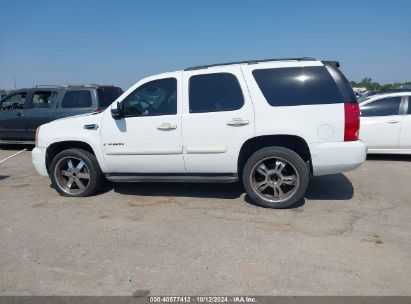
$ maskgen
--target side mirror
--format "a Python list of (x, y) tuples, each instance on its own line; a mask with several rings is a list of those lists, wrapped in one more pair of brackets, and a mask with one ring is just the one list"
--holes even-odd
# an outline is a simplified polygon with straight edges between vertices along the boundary
[(118, 119), (120, 119), (124, 117), (123, 106), (122, 108), (122, 103), (118, 102), (117, 103), (117, 108), (115, 109), (111, 109), (111, 114), (113, 118), (117, 120)]

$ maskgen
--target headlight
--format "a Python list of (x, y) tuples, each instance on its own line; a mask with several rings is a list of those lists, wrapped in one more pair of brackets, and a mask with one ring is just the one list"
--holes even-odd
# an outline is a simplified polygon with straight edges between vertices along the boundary
[(39, 138), (39, 134), (40, 128), (39, 126), (36, 130), (35, 137), (35, 146), (38, 147)]

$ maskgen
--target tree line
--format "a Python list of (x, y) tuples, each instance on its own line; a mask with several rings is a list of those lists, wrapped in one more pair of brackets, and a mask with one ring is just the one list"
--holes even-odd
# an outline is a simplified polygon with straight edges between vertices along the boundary
[(354, 87), (364, 87), (368, 90), (382, 90), (397, 89), (401, 87), (402, 86), (411, 86), (411, 82), (399, 82), (393, 83), (381, 84), (377, 82), (371, 81), (373, 80), (369, 77), (365, 77), (359, 82), (352, 81), (350, 82), (353, 88)]

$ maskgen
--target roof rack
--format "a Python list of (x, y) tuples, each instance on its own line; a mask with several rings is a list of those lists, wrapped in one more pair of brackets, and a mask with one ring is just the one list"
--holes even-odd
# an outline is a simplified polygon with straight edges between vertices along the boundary
[(52, 87), (63, 88), (63, 86), (57, 85), (35, 85), (35, 88), (48, 87)]
[(231, 62), (215, 64), (207, 65), (195, 66), (184, 69), (184, 71), (189, 71), (201, 69), (205, 69), (210, 67), (221, 66), (237, 64), (257, 64), (262, 62), (279, 61), (312, 61), (316, 60), (315, 58), (307, 57), (301, 57), (299, 58), (276, 58), (272, 59), (254, 60)]
[(63, 86), (67, 88), (70, 87), (96, 87), (100, 85), (97, 84), (66, 84)]

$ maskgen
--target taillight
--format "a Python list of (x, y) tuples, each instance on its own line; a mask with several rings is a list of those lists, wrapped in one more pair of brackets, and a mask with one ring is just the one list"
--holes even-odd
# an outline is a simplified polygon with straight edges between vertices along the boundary
[(359, 106), (357, 102), (352, 102), (354, 103), (344, 103), (345, 120), (344, 137), (344, 141), (356, 141), (359, 139), (360, 117), (360, 113)]
[(99, 113), (103, 111), (102, 109), (98, 108), (97, 108), (92, 112), (95, 113)]

